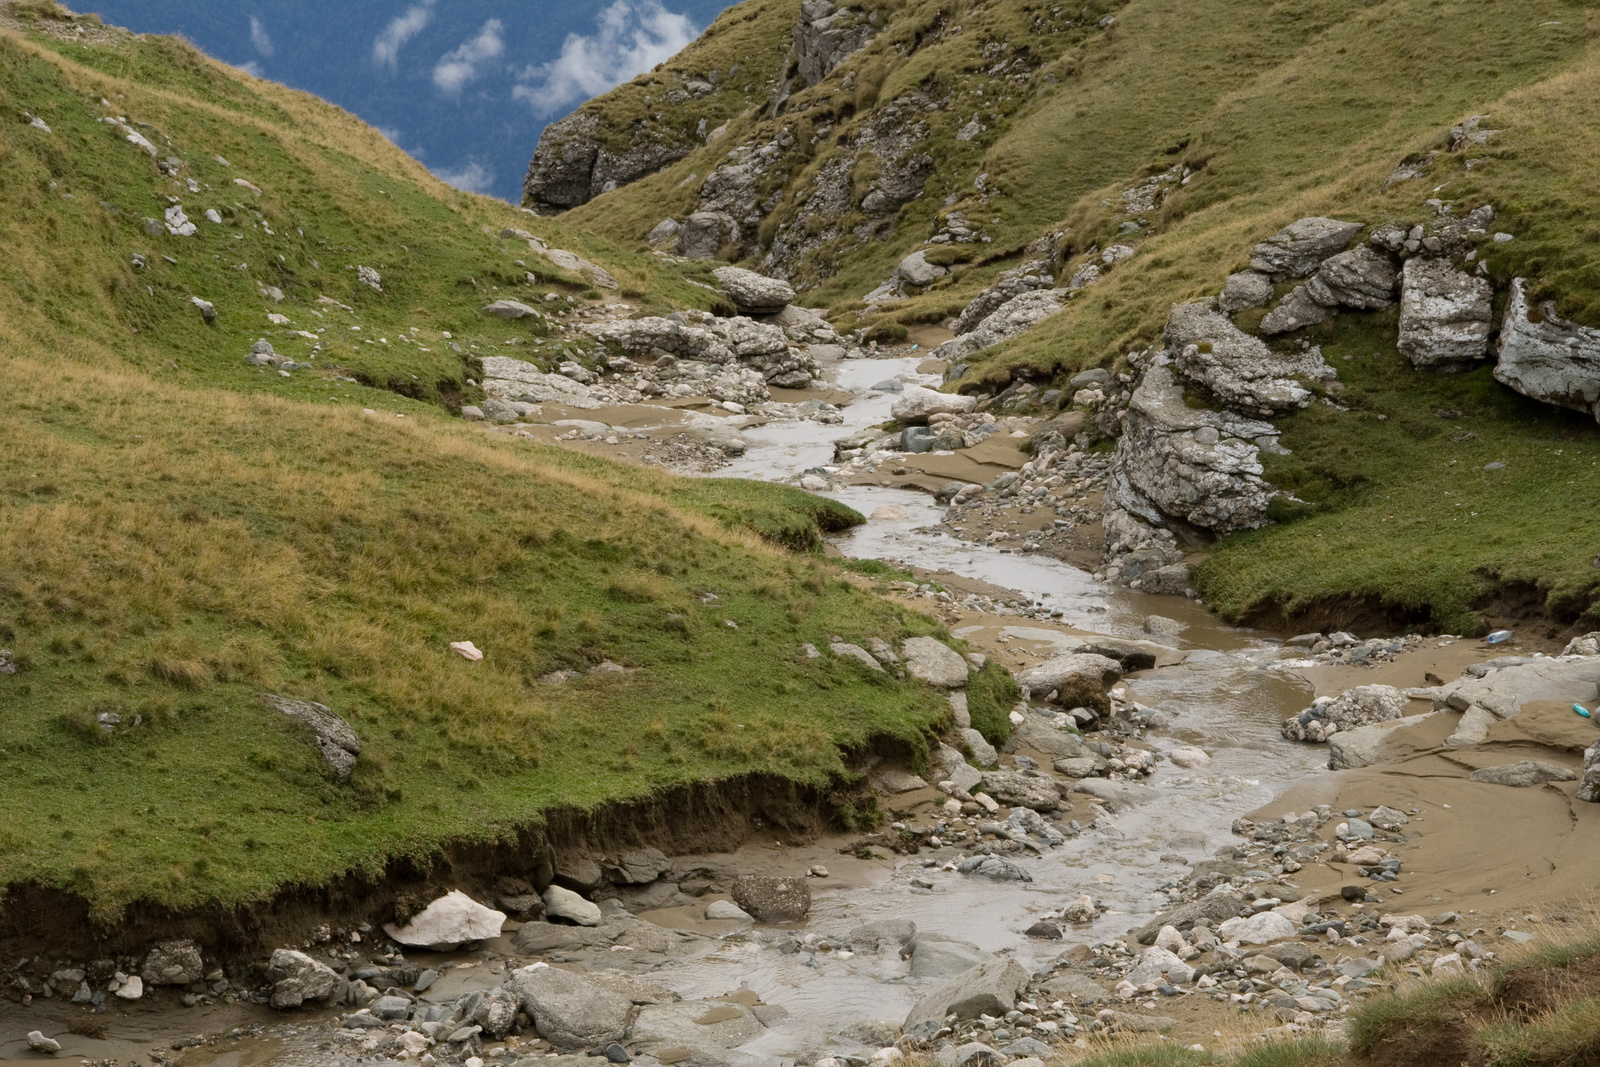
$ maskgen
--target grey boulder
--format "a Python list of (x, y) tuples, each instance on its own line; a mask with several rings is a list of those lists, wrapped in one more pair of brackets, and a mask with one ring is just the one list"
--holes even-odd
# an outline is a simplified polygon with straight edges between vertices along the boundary
[(1325, 260), (1305, 286), (1307, 294), (1317, 303), (1330, 308), (1341, 306), (1359, 310), (1380, 310), (1393, 304), (1399, 273), (1389, 258), (1365, 245), (1360, 246)]
[(1327, 321), (1330, 316), (1329, 307), (1313, 299), (1306, 284), (1295, 287), (1273, 310), (1263, 317), (1259, 325), (1260, 332), (1265, 335), (1275, 335), (1290, 332)]
[(677, 233), (676, 254), (685, 258), (699, 260), (711, 260), (716, 258), (722, 246), (738, 240), (739, 228), (733, 217), (723, 212), (705, 211), (691, 214)]
[(1270, 302), (1273, 294), (1273, 284), (1270, 276), (1254, 271), (1245, 271), (1231, 275), (1225, 280), (1222, 292), (1218, 298), (1218, 305), (1223, 312), (1230, 314), (1250, 308), (1263, 306)]
[(486, 305), (480, 312), (488, 316), (514, 320), (529, 317), (540, 317), (541, 313), (531, 306), (516, 300), (499, 300)]
[(720, 267), (713, 272), (724, 291), (742, 314), (770, 314), (780, 311), (794, 300), (795, 292), (792, 286), (787, 282), (738, 267)]
[(266, 704), (286, 716), (303, 724), (312, 731), (317, 748), (339, 781), (347, 781), (354, 769), (361, 749), (361, 742), (347, 721), (322, 704), (296, 700), (271, 694), (263, 694), (262, 698)]
[(904, 1026), (908, 1030), (922, 1021), (940, 1023), (952, 1013), (962, 1020), (976, 1019), (979, 1015), (1002, 1016), (1014, 1009), (1018, 997), (1029, 981), (1029, 973), (1011, 959), (997, 959), (976, 966), (941, 985), (918, 1000), (907, 1015)]
[[(1314, 396), (1297, 378), (1331, 381), (1338, 377), (1316, 348), (1287, 355), (1272, 352), (1261, 339), (1248, 335), (1206, 301), (1179, 304), (1170, 311), (1164, 333), (1164, 345), (1178, 372), (1189, 381), (1204, 387), (1228, 408), (1252, 415), (1280, 414), (1306, 407)], [(1306, 298), (1308, 319), (1298, 325), (1323, 321), (1327, 311)], [(1262, 330), (1278, 311), (1274, 311), (1262, 323)]]
[(983, 786), (985, 792), (1001, 804), (1012, 807), (1020, 807), (1043, 813), (1055, 812), (1061, 808), (1061, 798), (1051, 779), (1044, 777), (1031, 777), (1019, 772), (991, 771), (985, 774)]
[(931, 933), (920, 933), (910, 944), (910, 972), (913, 977), (946, 977), (965, 973), (975, 967), (997, 959), (993, 955), (968, 942)]
[(1345, 222), (1323, 217), (1310, 217), (1293, 222), (1251, 249), (1251, 268), (1261, 273), (1286, 278), (1303, 277), (1312, 273), (1327, 259), (1344, 250), (1363, 228), (1361, 223)]
[(1033, 878), (1026, 869), (1008, 860), (992, 855), (969, 856), (956, 867), (959, 872), (998, 881), (1032, 882)]
[(1418, 368), (1455, 371), (1488, 355), (1493, 292), (1488, 281), (1457, 270), (1448, 260), (1412, 258), (1403, 267), (1398, 349)]
[(891, 414), (895, 420), (908, 425), (925, 425), (931, 416), (937, 414), (967, 414), (976, 409), (977, 397), (938, 392), (930, 389), (914, 386), (905, 388), (891, 405)]
[(1576, 794), (1576, 800), (1600, 804), (1600, 740), (1598, 740), (1585, 752), (1582, 776)]
[(270, 1003), (273, 1008), (282, 1009), (298, 1007), (307, 1001), (332, 1001), (345, 991), (346, 982), (329, 967), (296, 950), (280, 949), (274, 952), (269, 961), (267, 975), (272, 984)]
[(758, 1035), (765, 1028), (749, 1007), (731, 1002), (683, 1001), (651, 1004), (641, 1007), (629, 1033), (630, 1041), (660, 1048), (703, 1048), (728, 1049), (741, 1045)]
[(951, 689), (965, 687), (968, 677), (969, 665), (962, 656), (935, 638), (923, 636), (906, 639), (902, 647), (902, 656), (906, 670), (911, 675), (937, 687)]
[(946, 275), (948, 271), (945, 267), (931, 263), (927, 260), (925, 251), (918, 251), (910, 254), (901, 260), (897, 267), (896, 274), (908, 284), (919, 287), (925, 286)]
[(630, 998), (608, 990), (576, 974), (541, 963), (514, 971), (507, 985), (520, 999), (521, 1007), (533, 1021), (541, 1037), (560, 1049), (588, 1048), (621, 1040), (625, 1035), (633, 1005)]
[(1325, 742), (1337, 732), (1402, 719), (1407, 705), (1407, 696), (1395, 687), (1377, 684), (1353, 687), (1335, 698), (1321, 697), (1309, 708), (1283, 722), (1281, 732), (1286, 739), (1316, 743)]
[(1542, 402), (1583, 412), (1600, 421), (1600, 330), (1581, 326), (1558, 316), (1552, 303), (1545, 302), (1534, 315), (1529, 306), (1526, 280), (1519, 278), (1513, 280), (1501, 329), (1495, 378), (1522, 395)]

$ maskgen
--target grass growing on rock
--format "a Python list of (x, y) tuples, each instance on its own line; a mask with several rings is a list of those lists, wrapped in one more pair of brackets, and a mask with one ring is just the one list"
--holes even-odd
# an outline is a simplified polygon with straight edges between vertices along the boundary
[[(104, 923), (138, 900), (173, 907), (258, 900), (287, 884), (314, 885), (458, 840), (498, 840), (550, 810), (642, 797), (675, 784), (765, 773), (824, 786), (845, 772), (840, 753), (890, 735), (916, 751), (950, 712), (942, 695), (829, 656), (807, 660), (800, 645), (934, 632), (936, 623), (860, 591), (820, 559), (821, 533), (860, 521), (852, 511), (789, 488), (728, 480), (684, 480), (487, 433), (444, 410), (471, 397), (476, 355), (571, 346), (554, 327), (482, 319), (489, 299), (558, 293), (561, 307), (589, 289), (499, 230), (521, 226), (604, 264), (643, 307), (706, 306), (715, 295), (646, 257), (443, 186), (373, 132), (336, 109), (213, 63), (177, 42), (108, 32), (104, 41), (63, 41), (40, 30), (0, 34), (0, 109), (38, 116), (50, 129), (12, 122), (0, 134), (0, 388), (7, 398), (0, 438), (0, 641), (19, 667), (0, 681), (0, 886), (33, 883), (79, 892)], [(265, 691), (324, 702), (352, 723), (364, 746), (351, 782), (336, 784), (303, 734), (259, 699)], [(284, 376), (241, 362), (258, 337), (314, 367)], [(162, 216), (171, 198), (201, 227), (195, 237), (149, 236), (142, 219)], [(169, 175), (104, 116), (125, 120), (181, 166)], [(547, 686), (539, 677), (607, 662), (625, 669)], [(486, 656), (472, 664), (447, 649), (472, 639)], [(215, 302), (218, 322), (205, 325), (189, 297)], [(380, 270), (382, 291), (359, 282), (354, 266)]]

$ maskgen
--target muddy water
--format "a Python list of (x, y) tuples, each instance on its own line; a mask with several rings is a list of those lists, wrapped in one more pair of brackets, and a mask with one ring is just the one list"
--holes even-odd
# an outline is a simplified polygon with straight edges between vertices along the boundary
[[(1214, 758), (1206, 770), (1181, 770), (1164, 761), (1149, 782), (1160, 799), (1119, 812), (1106, 811), (1082, 795), (1059, 820), (1079, 823), (1081, 835), (1040, 855), (1010, 854), (1030, 870), (1032, 883), (993, 883), (944, 869), (959, 848), (944, 848), (930, 867), (922, 856), (864, 862), (839, 853), (843, 839), (796, 848), (754, 841), (734, 855), (683, 858), (682, 868), (705, 867), (724, 882), (739, 873), (800, 874), (824, 864), (831, 877), (811, 881), (815, 903), (807, 921), (783, 933), (703, 920), (704, 902), (643, 914), (662, 924), (713, 934), (691, 957), (645, 975), (690, 1000), (750, 993), (789, 1012), (738, 1051), (763, 1061), (857, 1047), (841, 1033), (866, 1020), (901, 1020), (920, 994), (943, 979), (914, 979), (896, 952), (857, 955), (807, 946), (785, 955), (776, 940), (839, 934), (872, 919), (900, 919), (1036, 965), (1060, 953), (1062, 943), (1027, 939), (1021, 931), (1086, 892), (1108, 909), (1093, 926), (1070, 929), (1068, 941), (1089, 943), (1123, 934), (1171, 903), (1163, 891), (1192, 863), (1229, 844), (1232, 819), (1267, 804), (1326, 760), (1321, 749), (1282, 742), (1276, 724), (1310, 702), (1312, 682), (1278, 665), (1270, 636), (1229, 627), (1184, 599), (1153, 597), (1103, 585), (1069, 564), (959, 541), (934, 529), (944, 510), (922, 494), (887, 487), (855, 486), (831, 494), (864, 514), (897, 503), (907, 517), (872, 521), (835, 541), (847, 556), (884, 558), (1015, 591), (1061, 614), (1049, 621), (987, 617), (953, 627), (957, 633), (1024, 663), (1045, 658), (1071, 638), (1097, 634), (1150, 641), (1140, 626), (1146, 615), (1161, 614), (1186, 624), (1180, 636), (1166, 638), (1160, 665), (1125, 682), (1136, 701), (1163, 710), (1170, 722), (1146, 739), (1152, 749), (1197, 744)], [(102, 1019), (112, 1040), (62, 1036), (67, 1053), (93, 1060), (147, 1061), (150, 1049), (188, 1035), (266, 1026), (267, 1032), (167, 1056), (167, 1063), (234, 1065), (347, 1063), (358, 1047), (339, 1041), (339, 1056), (324, 1052), (335, 1015), (287, 1017), (245, 1008), (154, 1012), (149, 1005), (118, 1006)], [(842, 409), (843, 425), (785, 421), (749, 430), (750, 449), (721, 475), (780, 480), (833, 461), (832, 440), (887, 420), (895, 394), (870, 388), (891, 377), (907, 384), (937, 385), (938, 377), (920, 372), (924, 355), (849, 361), (828, 368), (834, 387), (857, 397)], [(440, 1003), (470, 989), (496, 985), (517, 961), (504, 937), (476, 952), (444, 958), (414, 952), (414, 962), (451, 971), (422, 999)], [(76, 1016), (64, 1004), (0, 1008), (0, 1064), (32, 1061), (22, 1038), (34, 1026), (56, 1034)], [(932, 826), (944, 797), (929, 790), (887, 800), (898, 817)]]

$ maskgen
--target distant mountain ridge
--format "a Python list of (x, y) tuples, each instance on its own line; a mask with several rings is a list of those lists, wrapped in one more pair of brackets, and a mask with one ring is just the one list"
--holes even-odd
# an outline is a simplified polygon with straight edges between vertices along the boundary
[[(726, 5), (722, 0), (671, 0), (664, 6), (627, 0), (607, 6), (561, 0), (531, 6), (496, 0), (361, 0), (331, 5), (299, 0), (265, 0), (239, 5), (218, 5), (195, 0), (103, 0), (91, 6), (108, 22), (143, 33), (179, 33), (212, 56), (332, 101), (376, 126), (452, 184), (517, 201), (532, 149), (546, 124), (567, 114), (582, 98), (565, 99), (548, 115), (537, 112), (533, 102), (512, 95), (530, 80), (518, 76), (558, 58), (570, 34), (590, 39), (617, 63), (634, 55), (659, 60), (709, 24)], [(464, 71), (471, 75), (451, 91), (439, 84), (439, 65), (449, 60), (457, 64), (442, 76), (447, 87)], [(379, 58), (374, 47), (388, 29), (392, 63)], [(601, 20), (621, 28), (606, 39)]]

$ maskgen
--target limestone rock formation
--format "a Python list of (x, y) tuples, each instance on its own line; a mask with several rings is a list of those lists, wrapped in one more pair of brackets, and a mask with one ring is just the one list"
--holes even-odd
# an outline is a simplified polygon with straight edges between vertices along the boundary
[(909, 674), (935, 686), (948, 689), (963, 688), (967, 682), (969, 667), (964, 657), (933, 637), (920, 636), (907, 639), (901, 648), (906, 669)]
[(959, 1019), (975, 1019), (980, 1015), (1003, 1016), (1014, 1008), (1018, 997), (1029, 981), (1029, 973), (1012, 959), (996, 959), (978, 965), (960, 974), (926, 994), (915, 1003), (906, 1018), (904, 1025), (907, 1030), (922, 1022), (940, 1023), (952, 1013)]
[(1223, 290), (1218, 299), (1218, 305), (1223, 312), (1230, 314), (1250, 308), (1263, 306), (1271, 301), (1273, 293), (1272, 277), (1253, 270), (1232, 274), (1225, 280)]
[(1245, 333), (1205, 301), (1177, 305), (1169, 315), (1164, 336), (1165, 345), (1180, 375), (1203, 387), (1229, 408), (1255, 416), (1284, 413), (1308, 406), (1314, 394), (1296, 379), (1331, 381), (1338, 375), (1323, 359), (1319, 349), (1308, 349), (1288, 356), (1273, 352), (1260, 340)]
[(1398, 348), (1417, 368), (1456, 371), (1487, 356), (1493, 294), (1489, 282), (1456, 269), (1449, 260), (1414, 258), (1404, 263)]
[(1600, 803), (1600, 740), (1598, 740), (1585, 752), (1582, 776), (1575, 795), (1578, 800), (1588, 802)]
[(588, 111), (580, 111), (546, 127), (538, 143), (524, 183), (524, 203), (543, 214), (553, 214), (585, 203), (594, 197), (640, 178), (690, 154), (694, 143), (669, 139), (659, 131), (642, 128), (635, 132), (627, 148), (619, 151), (609, 146), (598, 118)]
[(1341, 306), (1361, 310), (1378, 310), (1390, 306), (1394, 301), (1399, 276), (1392, 260), (1368, 246), (1362, 245), (1330, 257), (1322, 263), (1317, 272), (1306, 284), (1307, 294), (1317, 303), (1329, 308)]
[(794, 301), (795, 292), (792, 286), (787, 282), (737, 267), (721, 267), (714, 271), (715, 277), (741, 314), (772, 314), (780, 311)]
[(1151, 365), (1132, 397), (1123, 435), (1118, 441), (1108, 493), (1110, 502), (1151, 523), (1162, 524), (1170, 517), (1219, 532), (1253, 528), (1265, 524), (1267, 507), (1276, 490), (1263, 480), (1259, 453), (1264, 442), (1276, 447), (1278, 430), (1269, 423), (1187, 406), (1168, 366)]
[(702, 210), (691, 213), (676, 233), (676, 255), (695, 260), (710, 260), (715, 259), (723, 245), (738, 242), (741, 230), (732, 216), (723, 211)]
[(846, 58), (866, 45), (876, 33), (876, 29), (859, 9), (838, 8), (828, 0), (802, 0), (800, 17), (794, 31), (789, 76), (797, 74), (809, 85), (817, 85)]
[(345, 980), (326, 965), (297, 950), (279, 949), (271, 955), (266, 974), (273, 984), (270, 1002), (272, 1007), (280, 1009), (298, 1007), (308, 1001), (333, 1001), (346, 987)]
[(965, 414), (973, 411), (977, 403), (976, 397), (941, 392), (917, 387), (910, 387), (903, 390), (891, 406), (891, 414), (899, 422), (910, 425), (926, 424), (931, 416), (938, 414)]
[(941, 344), (933, 353), (934, 358), (956, 361), (1022, 334), (1061, 309), (1067, 298), (1066, 290), (1039, 289), (1025, 292), (1007, 301), (985, 317), (969, 331)]
[(1362, 229), (1362, 224), (1319, 217), (1300, 219), (1251, 249), (1251, 268), (1258, 272), (1280, 278), (1305, 277), (1317, 269), (1325, 260), (1344, 250)]
[(1514, 278), (1500, 331), (1498, 361), (1493, 373), (1496, 379), (1519, 393), (1543, 402), (1584, 412), (1600, 420), (1600, 330), (1581, 326), (1558, 316), (1552, 303), (1546, 303), (1536, 311), (1529, 307), (1526, 279)]

